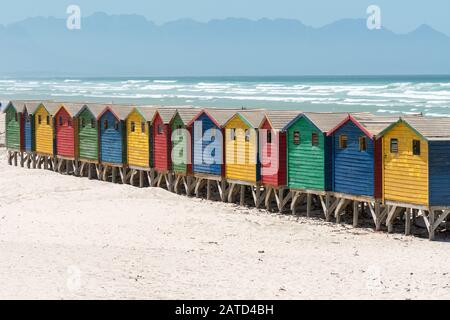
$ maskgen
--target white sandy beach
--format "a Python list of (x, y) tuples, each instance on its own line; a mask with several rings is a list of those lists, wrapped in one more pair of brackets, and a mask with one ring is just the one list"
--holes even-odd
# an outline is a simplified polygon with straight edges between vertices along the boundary
[(234, 205), (189, 198), (173, 194), (161, 189), (141, 189), (56, 174), (48, 171), (7, 167), (4, 149), (0, 150), (0, 298), (87, 299), (180, 299), (184, 298), (211, 299), (329, 299), (376, 298), (385, 299), (450, 298), (450, 243), (442, 241), (431, 242), (417, 237), (405, 237), (399, 234), (376, 233), (369, 229), (353, 229), (350, 225), (339, 226), (318, 220), (272, 214), (254, 209), (240, 208)]

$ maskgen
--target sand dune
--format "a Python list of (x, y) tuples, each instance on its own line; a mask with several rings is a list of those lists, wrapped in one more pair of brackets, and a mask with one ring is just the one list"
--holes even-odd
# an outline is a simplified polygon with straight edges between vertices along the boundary
[(141, 189), (66, 176), (40, 170), (30, 170), (8, 167), (3, 149), (0, 154), (0, 298), (39, 298), (72, 299), (103, 298), (122, 299), (129, 298), (162, 299), (196, 298), (203, 299), (231, 298), (254, 299), (374, 298), (387, 299), (432, 298), (450, 298), (450, 243), (376, 232), (369, 229), (354, 229), (347, 225), (339, 226), (318, 220), (272, 214), (254, 209), (240, 208), (234, 205), (189, 198), (172, 194), (162, 189)]

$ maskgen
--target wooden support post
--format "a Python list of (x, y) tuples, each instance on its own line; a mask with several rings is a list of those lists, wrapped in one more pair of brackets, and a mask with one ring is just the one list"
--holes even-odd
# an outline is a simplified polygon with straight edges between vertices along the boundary
[(435, 231), (437, 227), (437, 225), (435, 225), (435, 212), (432, 208), (429, 212), (429, 222), (430, 226), (429, 231), (429, 240), (431, 240), (431, 241), (435, 239)]
[(47, 170), (48, 170), (48, 159), (45, 155), (44, 160), (44, 169)]
[(117, 167), (112, 167), (112, 183), (115, 183), (113, 184), (117, 183)]
[(306, 198), (307, 205), (307, 209), (306, 213), (307, 217), (310, 217), (311, 215), (311, 204), (312, 196), (309, 192), (306, 196), (307, 200)]
[(240, 206), (244, 206), (245, 204), (245, 191), (246, 187), (245, 185), (241, 185), (240, 188)]
[(411, 221), (412, 209), (408, 208), (405, 212), (405, 235), (410, 235), (411, 233)]
[(91, 180), (93, 179), (93, 173), (92, 166), (89, 162), (88, 167), (88, 179)]
[(325, 213), (326, 220), (328, 223), (331, 219), (332, 211), (330, 207), (331, 200), (331, 196), (327, 193), (325, 196), (325, 202), (324, 215)]
[(380, 204), (379, 202), (375, 202), (374, 204), (375, 216), (377, 217), (376, 226), (376, 231), (380, 231), (381, 229), (382, 218), (380, 214)]
[(143, 170), (139, 170), (139, 187), (142, 188), (144, 187), (144, 172)]
[(20, 165), (23, 169), (24, 165), (24, 153), (22, 152), (20, 152)]
[(354, 228), (358, 227), (359, 209), (359, 202), (357, 201), (353, 201), (353, 226)]
[(16, 166), (17, 168), (18, 164), (18, 157), (17, 152), (14, 152), (14, 166)]
[(207, 182), (207, 187), (206, 185), (207, 191), (207, 195), (206, 199), (209, 200), (211, 200), (211, 180), (208, 179)]
[(272, 187), (268, 186), (267, 189), (265, 197), (265, 206), (266, 210), (270, 210), (270, 205), (271, 201), (270, 203), (271, 196), (273, 189)]

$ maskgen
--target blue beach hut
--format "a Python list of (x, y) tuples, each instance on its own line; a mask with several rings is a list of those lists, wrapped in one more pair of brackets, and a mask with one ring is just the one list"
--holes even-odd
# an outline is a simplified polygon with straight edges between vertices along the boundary
[(117, 105), (113, 106), (107, 106), (103, 112), (98, 117), (100, 140), (99, 138), (100, 161), (105, 164), (118, 165), (122, 165), (126, 163), (126, 143), (125, 120), (128, 114), (131, 112), (132, 108), (128, 106), (122, 106)]

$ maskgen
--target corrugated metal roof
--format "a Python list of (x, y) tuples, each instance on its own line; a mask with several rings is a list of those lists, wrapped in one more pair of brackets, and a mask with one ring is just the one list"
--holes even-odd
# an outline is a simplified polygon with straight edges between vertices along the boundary
[(272, 129), (277, 130), (281, 130), (294, 119), (303, 112), (299, 111), (291, 110), (269, 110), (265, 112), (265, 116), (262, 121), (260, 125), (261, 126), (265, 120), (267, 118), (270, 122)]
[(450, 118), (424, 117), (402, 117), (402, 119), (428, 140), (450, 140)]
[(325, 133), (326, 133), (333, 129), (340, 123), (348, 117), (349, 113), (343, 113), (345, 112), (339, 113), (326, 112), (320, 113), (310, 112), (306, 112), (302, 114), (304, 115), (320, 130)]
[(206, 108), (208, 109), (203, 109), (212, 117), (213, 117), (216, 122), (222, 127), (223, 127), (230, 118), (236, 113), (242, 110), (243, 109), (228, 109), (210, 108)]
[(367, 131), (371, 133), (372, 137), (377, 135), (388, 127), (393, 123), (397, 122), (399, 119), (399, 117), (391, 116), (382, 116), (358, 114), (351, 114)]
[(93, 103), (88, 103), (82, 108), (81, 108), (77, 115), (83, 110), (84, 110), (85, 107), (89, 109), (92, 114), (97, 118), (106, 108), (108, 106), (107, 104)]
[(122, 105), (114, 104), (112, 105), (108, 105), (111, 109), (119, 118), (119, 120), (125, 120), (129, 114), (135, 107), (136, 106), (126, 105)]
[(177, 110), (176, 108), (168, 107), (160, 107), (159, 109), (158, 107), (158, 112), (164, 124), (169, 124), (175, 114)]
[(201, 109), (199, 108), (191, 107), (193, 108), (181, 108), (177, 110), (177, 112), (181, 119), (184, 124), (185, 125), (186, 125), (199, 113)]
[(5, 111), (7, 106), (11, 103), (15, 108), (17, 111), (22, 112), (25, 107), (27, 108), (28, 113), (33, 113), (37, 108), (37, 107), (43, 103), (47, 103), (49, 101), (35, 100), (11, 100), (5, 107), (3, 111)]
[[(246, 119), (249, 124), (254, 128), (259, 128), (259, 127), (261, 123), (264, 118), (265, 114), (264, 110), (260, 109), (256, 109), (252, 110), (245, 110), (237, 112), (239, 114)], [(233, 115), (229, 118), (230, 120), (233, 116)]]

